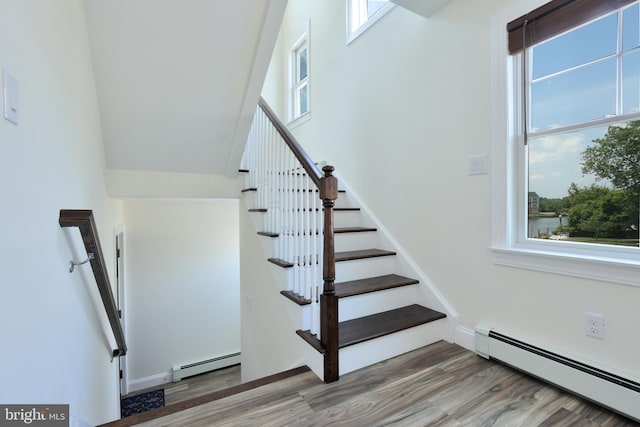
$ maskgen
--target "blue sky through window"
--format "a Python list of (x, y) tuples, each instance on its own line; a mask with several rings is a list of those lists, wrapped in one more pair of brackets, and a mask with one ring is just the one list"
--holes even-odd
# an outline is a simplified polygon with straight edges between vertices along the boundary
[[(612, 14), (536, 46), (531, 51), (530, 130), (534, 136), (530, 138), (528, 148), (529, 170), (529, 191), (535, 191), (540, 197), (559, 198), (566, 196), (569, 186), (574, 182), (580, 186), (595, 183), (593, 176), (583, 176), (581, 169), (581, 155), (594, 139), (603, 137), (609, 126), (584, 128), (579, 130), (536, 137), (535, 132), (601, 119), (618, 114), (628, 114), (640, 111), (640, 6), (636, 4), (622, 11), (621, 43), (622, 52), (618, 54), (618, 13)], [(623, 87), (618, 90), (618, 77)]]

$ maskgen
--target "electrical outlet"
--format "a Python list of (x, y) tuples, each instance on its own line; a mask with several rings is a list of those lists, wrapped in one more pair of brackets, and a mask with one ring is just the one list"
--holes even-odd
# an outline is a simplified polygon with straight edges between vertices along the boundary
[(586, 335), (601, 339), (604, 339), (605, 333), (605, 321), (604, 316), (600, 314), (584, 312), (584, 329)]

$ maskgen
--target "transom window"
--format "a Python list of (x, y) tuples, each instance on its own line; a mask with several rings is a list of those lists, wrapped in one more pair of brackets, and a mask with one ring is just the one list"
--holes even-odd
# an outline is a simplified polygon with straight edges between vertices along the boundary
[(347, 0), (347, 44), (356, 38), (391, 9), (395, 4), (388, 0)]

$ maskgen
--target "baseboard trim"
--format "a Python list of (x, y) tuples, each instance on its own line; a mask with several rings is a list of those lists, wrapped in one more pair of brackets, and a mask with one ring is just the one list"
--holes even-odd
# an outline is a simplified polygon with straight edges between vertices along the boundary
[(128, 392), (131, 393), (148, 388), (153, 387), (171, 382), (172, 375), (171, 371), (164, 372), (166, 373), (161, 373), (146, 377), (138, 379), (130, 380), (128, 383)]
[(475, 352), (475, 331), (464, 326), (458, 325), (455, 329), (455, 344), (459, 345), (468, 350)]

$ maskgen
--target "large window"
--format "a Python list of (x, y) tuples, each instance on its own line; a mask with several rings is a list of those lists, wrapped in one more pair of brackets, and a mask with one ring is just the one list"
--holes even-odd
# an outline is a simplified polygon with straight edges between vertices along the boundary
[(522, 126), (527, 126), (527, 138), (524, 156), (525, 163), (521, 169), (527, 179), (523, 194), (536, 193), (539, 197), (538, 209), (527, 211), (527, 238), (561, 240), (598, 244), (620, 245), (638, 247), (638, 235), (640, 196), (640, 112), (640, 92), (639, 5), (635, 4), (604, 16), (530, 47), (513, 59), (520, 62), (526, 54), (524, 74), (526, 95), (523, 103), (515, 104), (517, 109), (525, 109), (529, 117)]
[(640, 264), (639, 233), (640, 215), (640, 7), (637, 2), (623, 0), (612, 2), (554, 0), (508, 23), (508, 54), (502, 74), (509, 87), (504, 91), (510, 104), (503, 110), (509, 123), (505, 136), (504, 157), (508, 171), (502, 174), (507, 194), (501, 198), (506, 230), (494, 234), (494, 247), (546, 255), (547, 259), (513, 260), (515, 264), (541, 263), (538, 269), (567, 273), (559, 263), (548, 259), (549, 254), (573, 260), (583, 259)]
[(395, 4), (388, 0), (347, 0), (347, 44), (355, 39), (391, 9)]

